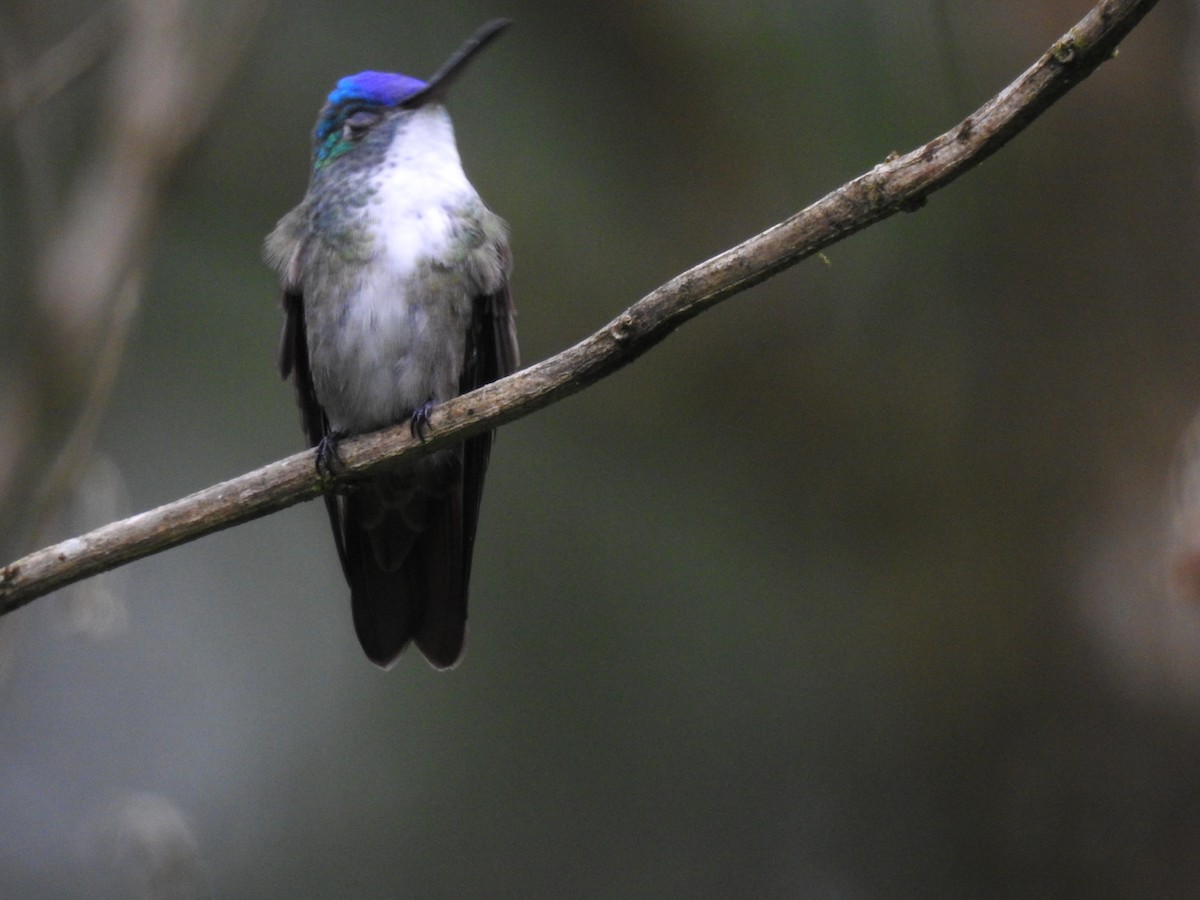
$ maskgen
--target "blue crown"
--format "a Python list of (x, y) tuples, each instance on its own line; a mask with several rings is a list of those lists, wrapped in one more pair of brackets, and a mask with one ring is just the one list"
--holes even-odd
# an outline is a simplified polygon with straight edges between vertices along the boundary
[(426, 87), (426, 82), (401, 74), (370, 71), (365, 71), (341, 79), (328, 98), (328, 103), (331, 107), (354, 101), (383, 106), (396, 106)]
[(425, 82), (402, 74), (371, 71), (364, 71), (339, 80), (334, 90), (329, 94), (314, 134), (315, 143), (319, 148), (333, 132), (340, 129), (348, 110), (359, 105), (395, 107), (427, 87)]

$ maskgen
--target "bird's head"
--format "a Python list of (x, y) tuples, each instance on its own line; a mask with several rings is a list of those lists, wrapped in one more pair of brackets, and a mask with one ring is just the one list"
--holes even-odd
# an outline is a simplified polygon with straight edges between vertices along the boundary
[(442, 101), (447, 90), (476, 55), (512, 23), (508, 20), (495, 20), (481, 27), (427, 82), (403, 74), (366, 71), (340, 79), (323, 107), (314, 132), (314, 168), (320, 170), (344, 154), (351, 153), (360, 142), (387, 118)]

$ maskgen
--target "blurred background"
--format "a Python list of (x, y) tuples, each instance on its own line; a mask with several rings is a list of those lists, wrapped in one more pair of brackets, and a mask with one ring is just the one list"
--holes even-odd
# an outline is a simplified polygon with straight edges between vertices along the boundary
[[(468, 654), (455, 671), (437, 674), (412, 652), (386, 674), (362, 657), (323, 508), (310, 503), (153, 557), (37, 602), (0, 622), (0, 895), (7, 897), (1186, 897), (1200, 892), (1200, 445), (1192, 423), (1200, 407), (1197, 6), (1164, 0), (1110, 62), (994, 158), (910, 214), (891, 219), (698, 318), (629, 369), (500, 432), (476, 545)], [(370, 67), (426, 76), (480, 23), (500, 14), (518, 22), (455, 88), (450, 103), (468, 176), (512, 229), (523, 360), (530, 364), (565, 348), (672, 275), (785, 217), (885, 158), (947, 129), (1022, 71), (1092, 6), (1087, 0), (872, 0), (457, 3), (8, 0), (0, 5), (0, 540), (5, 558), (232, 477), (304, 447), (291, 389), (276, 376), (277, 282), (260, 260), (261, 239), (305, 191), (314, 117), (337, 77)]]

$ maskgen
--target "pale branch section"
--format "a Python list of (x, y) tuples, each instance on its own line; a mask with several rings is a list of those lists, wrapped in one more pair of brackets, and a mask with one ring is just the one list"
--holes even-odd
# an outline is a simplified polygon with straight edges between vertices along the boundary
[(429, 437), (423, 444), (411, 436), (407, 424), (341, 442), (339, 449), (344, 468), (335, 480), (319, 476), (309, 450), (168, 504), (37, 551), (0, 569), (0, 616), (48, 592), (131, 561), (306, 500), (377, 469), (397, 465), (480, 432), (527, 415), (580, 390), (631, 362), (693, 316), (885, 217), (919, 208), (927, 197), (994, 153), (1067, 91), (1114, 55), (1118, 44), (1158, 0), (1106, 0), (1095, 7), (1012, 84), (950, 130), (903, 156), (895, 155), (790, 218), (679, 275), (635, 303), (605, 327), (565, 351), (506, 378), (437, 407), (431, 414)]

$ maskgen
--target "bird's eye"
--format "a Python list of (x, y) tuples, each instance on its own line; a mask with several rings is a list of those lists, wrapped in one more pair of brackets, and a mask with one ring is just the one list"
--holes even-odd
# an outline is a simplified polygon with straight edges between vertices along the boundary
[(347, 140), (359, 140), (375, 125), (380, 121), (380, 115), (376, 112), (365, 110), (360, 110), (353, 113), (346, 118), (343, 125), (343, 137)]

